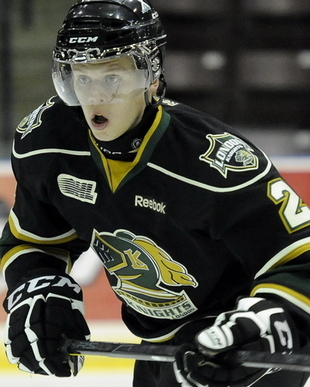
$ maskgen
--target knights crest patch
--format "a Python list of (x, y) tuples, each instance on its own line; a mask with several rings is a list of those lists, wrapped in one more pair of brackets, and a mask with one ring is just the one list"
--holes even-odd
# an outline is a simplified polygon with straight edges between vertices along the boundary
[(224, 133), (217, 135), (212, 135), (210, 134), (205, 137), (210, 141), (210, 145), (207, 151), (199, 157), (200, 160), (209, 163), (211, 167), (217, 169), (226, 179), (228, 171), (241, 172), (258, 169), (259, 161), (252, 148), (245, 142), (239, 138), (229, 133)]
[(153, 241), (147, 237), (136, 235), (127, 230), (117, 230), (113, 233), (105, 232), (100, 233), (94, 230), (91, 246), (103, 263), (104, 267), (117, 282), (112, 287), (115, 293), (131, 308), (141, 314), (158, 319), (180, 319), (194, 313), (197, 309), (186, 292), (186, 288), (197, 287), (198, 283), (182, 264), (172, 259), (166, 251), (161, 248)]
[(44, 111), (54, 105), (54, 101), (53, 103), (50, 98), (48, 101), (40, 106), (36, 109), (29, 115), (23, 119), (20, 123), (17, 128), (17, 132), (22, 133), (21, 139), (22, 139), (34, 130), (40, 126), (42, 122), (41, 118)]

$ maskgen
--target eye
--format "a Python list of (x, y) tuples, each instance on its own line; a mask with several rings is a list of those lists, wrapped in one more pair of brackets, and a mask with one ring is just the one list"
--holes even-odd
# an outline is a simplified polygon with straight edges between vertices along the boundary
[(78, 79), (79, 83), (83, 84), (83, 85), (91, 83), (91, 78), (87, 76), (82, 75), (78, 77)]
[(105, 78), (106, 82), (109, 83), (113, 84), (119, 82), (121, 80), (121, 76), (113, 74), (109, 75), (108, 74)]

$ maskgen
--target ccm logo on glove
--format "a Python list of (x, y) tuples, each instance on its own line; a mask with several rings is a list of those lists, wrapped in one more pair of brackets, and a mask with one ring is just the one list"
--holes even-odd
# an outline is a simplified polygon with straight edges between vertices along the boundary
[[(251, 386), (266, 375), (277, 370), (256, 368), (246, 368), (242, 364), (234, 367), (228, 366), (219, 354), (234, 348), (256, 351), (290, 353), (299, 346), (298, 331), (288, 312), (274, 301), (258, 297), (246, 297), (238, 300), (236, 308), (221, 314), (215, 319), (213, 326), (207, 328), (198, 333), (194, 344), (182, 346), (176, 356), (176, 361), (174, 368), (176, 378), (183, 387), (194, 386), (200, 387), (204, 386), (213, 387), (236, 386)], [(200, 353), (208, 356), (206, 362), (202, 363)], [(209, 355), (213, 356), (210, 361)]]
[(293, 340), (291, 330), (289, 325), (287, 321), (282, 322), (280, 321), (276, 321), (274, 324), (274, 326), (278, 334), (281, 345), (285, 347), (285, 346), (289, 349), (293, 349)]
[(73, 290), (77, 294), (81, 293), (81, 289), (78, 284), (70, 280), (70, 278), (65, 277), (61, 276), (51, 275), (49, 276), (44, 276), (38, 277), (31, 279), (24, 283), (13, 291), (7, 298), (7, 310), (9, 311), (19, 302), (21, 298), (25, 296), (25, 292), (26, 293), (30, 294), (41, 290), (48, 287), (57, 287), (62, 288), (67, 286)]

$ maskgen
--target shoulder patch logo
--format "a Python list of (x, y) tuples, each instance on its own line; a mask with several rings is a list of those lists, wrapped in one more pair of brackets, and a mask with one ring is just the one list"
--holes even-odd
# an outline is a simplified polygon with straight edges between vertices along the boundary
[(95, 192), (96, 186), (96, 182), (94, 181), (82, 179), (66, 174), (60, 174), (57, 179), (59, 188), (61, 193), (66, 196), (85, 202), (92, 204), (95, 204), (97, 197), (97, 193)]
[(228, 171), (241, 172), (249, 170), (257, 169), (259, 165), (259, 161), (252, 148), (245, 142), (239, 138), (229, 133), (225, 133), (218, 135), (207, 135), (206, 137), (210, 143), (209, 150), (199, 157), (200, 160), (209, 163), (211, 167), (217, 169), (226, 179)]
[(42, 124), (42, 122), (41, 117), (44, 111), (54, 105), (54, 101), (52, 103), (50, 98), (49, 100), (40, 106), (36, 109), (29, 115), (23, 119), (20, 123), (17, 128), (17, 132), (22, 133), (22, 135), (21, 139), (22, 139), (31, 132)]

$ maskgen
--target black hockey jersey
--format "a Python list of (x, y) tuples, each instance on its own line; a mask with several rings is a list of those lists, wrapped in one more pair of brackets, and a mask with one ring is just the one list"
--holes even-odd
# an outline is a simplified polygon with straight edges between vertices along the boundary
[(33, 268), (47, 267), (70, 271), (72, 264), (90, 246), (100, 257), (110, 283), (116, 295), (123, 303), (123, 319), (133, 333), (148, 340), (164, 340), (187, 321), (216, 314), (234, 307), (237, 296), (262, 294), (279, 297), (299, 320), (310, 312), (310, 210), (282, 178), (264, 153), (226, 125), (207, 115), (183, 105), (167, 100), (160, 107), (133, 161), (111, 160), (103, 155), (91, 133), (82, 121), (79, 108), (68, 107), (54, 96), (21, 122), (17, 129), (12, 152), (12, 163), (17, 182), (16, 200), (1, 240), (2, 269), (10, 287)]

